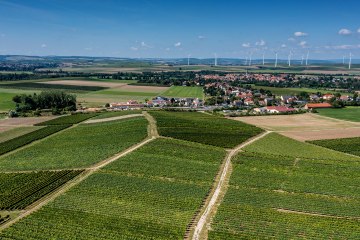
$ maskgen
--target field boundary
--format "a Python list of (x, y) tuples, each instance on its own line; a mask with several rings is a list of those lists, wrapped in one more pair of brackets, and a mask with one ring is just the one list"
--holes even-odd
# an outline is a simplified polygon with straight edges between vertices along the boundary
[(81, 123), (83, 124), (87, 124), (100, 123), (119, 120), (130, 118), (138, 117), (142, 117), (145, 115), (141, 114), (132, 114), (128, 115), (120, 116), (107, 118), (97, 119), (90, 119), (83, 122)]
[(275, 210), (282, 213), (295, 214), (305, 215), (312, 216), (322, 217), (331, 218), (339, 219), (356, 220), (360, 220), (360, 217), (356, 217), (342, 216), (338, 216), (322, 214), (316, 213), (306, 212), (291, 210), (279, 208), (275, 208)]
[(213, 185), (216, 186), (210, 195), (206, 202), (205, 207), (202, 213), (194, 227), (193, 234), (191, 238), (193, 240), (197, 240), (204, 239), (203, 235), (207, 236), (207, 230), (206, 225), (210, 223), (219, 205), (222, 200), (219, 196), (224, 196), (225, 192), (224, 191), (226, 187), (226, 180), (229, 179), (232, 167), (231, 160), (237, 153), (242, 151), (243, 148), (268, 135), (272, 131), (266, 131), (254, 137), (249, 139), (245, 142), (230, 150), (226, 156), (224, 160), (225, 160), (219, 172), (219, 176), (218, 180)]

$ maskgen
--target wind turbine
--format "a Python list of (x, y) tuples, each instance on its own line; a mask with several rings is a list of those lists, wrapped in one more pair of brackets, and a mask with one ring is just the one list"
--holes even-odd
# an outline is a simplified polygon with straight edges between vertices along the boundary
[(303, 65), (304, 59), (304, 55), (302, 55), (301, 64), (302, 65)]
[(215, 53), (214, 56), (214, 65), (217, 66), (217, 53)]
[(309, 51), (307, 52), (306, 61), (306, 66), (308, 66), (308, 61), (309, 55)]
[(278, 59), (278, 52), (276, 52), (275, 55), (275, 69), (277, 67)]
[(246, 55), (245, 61), (245, 65), (247, 65), (248, 59), (248, 57)]
[(290, 68), (291, 66), (291, 59), (292, 53), (290, 50), (288, 57), (288, 64)]
[(249, 62), (249, 66), (251, 66), (252, 62), (252, 52), (250, 53)]
[(265, 53), (263, 53), (263, 60), (262, 58), (263, 62), (262, 60), (262, 65), (265, 65)]
[(350, 51), (349, 58), (349, 69), (351, 69), (352, 59), (352, 54)]
[(190, 63), (190, 56), (192, 55), (188, 54), (188, 62), (187, 64), (189, 67)]

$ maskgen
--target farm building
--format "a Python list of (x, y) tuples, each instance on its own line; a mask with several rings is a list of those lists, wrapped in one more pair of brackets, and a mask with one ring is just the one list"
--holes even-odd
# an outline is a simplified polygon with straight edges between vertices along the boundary
[(310, 103), (306, 104), (304, 108), (307, 109), (325, 108), (332, 108), (332, 105), (329, 103)]
[(297, 111), (293, 108), (289, 108), (284, 106), (270, 106), (266, 107), (267, 112), (272, 113), (284, 113)]

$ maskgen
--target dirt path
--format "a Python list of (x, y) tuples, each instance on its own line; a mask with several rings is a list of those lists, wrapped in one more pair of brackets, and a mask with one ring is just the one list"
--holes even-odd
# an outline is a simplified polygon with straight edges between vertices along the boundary
[(143, 114), (150, 124), (149, 125), (148, 132), (149, 136), (158, 137), (159, 137), (159, 133), (158, 133), (156, 120), (148, 113), (145, 111), (144, 110)]
[(131, 115), (127, 115), (114, 117), (99, 119), (91, 119), (84, 122), (83, 122), (84, 124), (99, 123), (105, 122), (118, 120), (130, 118), (136, 117), (140, 117), (144, 115), (142, 114), (129, 114)]
[(210, 200), (208, 200), (205, 209), (202, 214), (200, 218), (196, 224), (194, 232), (192, 238), (193, 240), (197, 240), (204, 239), (203, 236), (207, 230), (205, 227), (211, 220), (215, 213), (217, 209), (217, 203), (221, 201), (219, 197), (221, 195), (225, 188), (226, 179), (229, 177), (229, 170), (231, 167), (231, 159), (240, 151), (245, 147), (262, 138), (271, 132), (267, 131), (253, 138), (252, 138), (233, 149), (229, 151), (225, 159), (225, 163), (222, 169), (220, 170), (221, 172), (220, 178), (216, 184), (216, 187), (213, 193), (209, 196)]
[[(103, 161), (98, 163), (87, 169), (82, 173), (53, 192), (49, 194), (43, 198), (35, 202), (26, 208), (20, 215), (13, 219), (0, 226), (0, 231), (1, 231), (9, 227), (13, 224), (26, 217), (38, 210), (73, 187), (85, 180), (95, 172), (100, 169), (122, 157), (132, 152), (154, 140), (159, 136), (157, 135), (151, 135), (155, 132), (150, 130), (147, 138), (141, 142)], [(156, 129), (156, 123), (152, 119), (149, 123), (149, 129)]]
[(328, 215), (316, 213), (304, 212), (291, 210), (283, 209), (275, 209), (279, 212), (293, 214), (297, 214), (313, 216), (322, 217), (331, 218), (342, 219), (359, 220), (360, 220), (360, 217), (354, 217), (340, 216)]

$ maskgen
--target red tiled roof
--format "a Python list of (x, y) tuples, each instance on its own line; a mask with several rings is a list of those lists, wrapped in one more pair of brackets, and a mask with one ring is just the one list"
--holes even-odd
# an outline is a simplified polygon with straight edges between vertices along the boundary
[(329, 103), (310, 103), (306, 105), (308, 106), (306, 107), (311, 108), (330, 108), (333, 106)]

